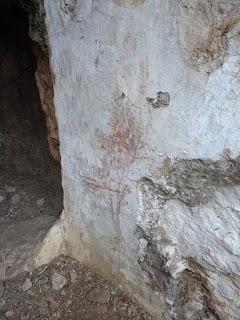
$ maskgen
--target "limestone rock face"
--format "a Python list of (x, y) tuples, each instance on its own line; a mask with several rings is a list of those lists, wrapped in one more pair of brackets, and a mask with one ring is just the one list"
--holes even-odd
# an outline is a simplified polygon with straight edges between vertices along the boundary
[(56, 119), (53, 97), (54, 96), (52, 78), (48, 57), (42, 52), (38, 49), (37, 60), (37, 67), (35, 75), (40, 98), (41, 102), (41, 105), (45, 115), (46, 123), (48, 131), (48, 139), (49, 149), (53, 159), (60, 163), (59, 141), (57, 120)]
[(66, 249), (69, 254), (98, 269), (105, 275), (124, 285), (159, 319), (210, 319), (239, 320), (240, 268), (240, 208), (240, 142), (240, 93), (240, 30), (239, 25), (240, 9), (238, 0), (209, 1), (205, 0), (99, 0), (45, 1), (46, 19), (51, 56), (50, 61), (54, 76), (54, 100), (59, 127), (65, 210), (65, 229)]

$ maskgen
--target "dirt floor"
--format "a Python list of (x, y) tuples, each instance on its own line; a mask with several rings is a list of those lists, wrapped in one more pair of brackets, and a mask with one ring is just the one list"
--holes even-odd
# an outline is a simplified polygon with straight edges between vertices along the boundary
[(13, 220), (16, 221), (27, 219), (46, 214), (57, 217), (59, 216), (62, 210), (62, 191), (60, 183), (58, 184), (53, 184), (51, 180), (44, 180), (42, 176), (26, 175), (17, 176), (16, 172), (3, 170), (0, 169), (0, 224)]
[(76, 261), (66, 257), (60, 256), (51, 263), (40, 267), (29, 274), (25, 273), (10, 281), (0, 282), (0, 320), (8, 319), (13, 320), (50, 320), (54, 319), (79, 320), (90, 319), (101, 320), (146, 319), (152, 319), (138, 304), (125, 293), (114, 286), (110, 282), (105, 280), (95, 272), (85, 267)]

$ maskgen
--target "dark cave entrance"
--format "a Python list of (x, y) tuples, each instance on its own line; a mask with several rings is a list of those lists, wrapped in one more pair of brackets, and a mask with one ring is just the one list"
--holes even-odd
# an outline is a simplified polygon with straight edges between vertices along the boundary
[[(15, 1), (7, 1), (0, 2), (0, 131), (0, 279), (1, 277), (1, 265), (6, 261), (10, 250), (16, 252), (16, 257), (20, 254), (30, 257), (37, 243), (50, 228), (61, 213), (63, 206), (63, 194), (61, 184), (61, 168), (54, 154), (56, 150), (58, 141), (49, 134), (50, 125), (54, 125), (51, 115), (55, 118), (54, 110), (48, 110), (48, 103), (52, 98), (53, 93), (49, 85), (49, 70), (48, 59), (38, 44), (29, 38), (28, 13)], [(31, 246), (25, 246), (28, 253), (18, 252), (25, 245), (21, 241), (30, 242)], [(38, 68), (38, 87), (35, 78), (35, 73)], [(8, 265), (5, 271), (12, 267)], [(17, 266), (18, 260), (13, 263)], [(6, 230), (11, 230), (6, 235)]]

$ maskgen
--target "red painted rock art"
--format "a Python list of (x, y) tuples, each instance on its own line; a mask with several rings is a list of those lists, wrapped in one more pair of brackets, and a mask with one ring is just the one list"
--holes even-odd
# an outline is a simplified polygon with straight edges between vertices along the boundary
[(106, 133), (101, 130), (96, 129), (96, 133), (99, 143), (104, 150), (101, 161), (101, 167), (94, 167), (95, 177), (84, 177), (82, 181), (88, 189), (94, 192), (101, 190), (107, 191), (116, 196), (117, 198), (116, 212), (120, 212), (121, 203), (126, 194), (130, 192), (130, 188), (127, 184), (126, 181), (129, 171), (129, 169), (136, 159), (139, 151), (143, 146), (141, 138), (143, 134), (143, 130), (140, 122), (135, 113), (135, 106), (129, 102), (129, 99), (123, 94), (115, 100), (113, 105), (110, 110), (109, 125), (109, 132)]

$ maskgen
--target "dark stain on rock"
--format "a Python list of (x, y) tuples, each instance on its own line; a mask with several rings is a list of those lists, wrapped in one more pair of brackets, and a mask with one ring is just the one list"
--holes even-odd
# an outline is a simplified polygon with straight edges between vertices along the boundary
[(146, 243), (145, 249), (138, 261), (139, 264), (142, 269), (147, 275), (149, 279), (148, 285), (154, 290), (161, 293), (165, 298), (173, 317), (172, 319), (179, 320), (198, 320), (202, 319), (219, 320), (227, 320), (226, 316), (224, 312), (224, 305), (219, 302), (213, 294), (211, 286), (208, 281), (205, 269), (193, 258), (187, 258), (188, 263), (188, 267), (179, 277), (174, 279), (168, 270), (166, 258), (163, 255), (158, 248), (157, 241), (153, 239), (139, 226), (137, 226), (136, 233), (138, 240), (144, 239)]
[(212, 197), (217, 187), (236, 184), (240, 184), (240, 162), (238, 158), (234, 160), (213, 161), (209, 160), (182, 160), (177, 162), (164, 176), (160, 177), (159, 181), (154, 182), (148, 178), (142, 178), (139, 183), (139, 187), (142, 193), (149, 197), (151, 194), (158, 197), (160, 206), (162, 206), (170, 199), (177, 199), (182, 201), (189, 206), (195, 206), (203, 204), (209, 201)]
[(196, 273), (191, 270), (185, 270), (178, 282), (176, 288), (174, 303), (174, 307), (176, 315), (177, 315), (176, 320), (196, 320), (201, 319), (222, 320), (226, 320), (225, 315), (223, 310), (224, 306), (219, 303), (215, 298), (210, 290), (208, 281), (200, 273)]
[(155, 242), (151, 240), (149, 236), (145, 234), (144, 230), (141, 227), (137, 226), (136, 235), (139, 239), (143, 239), (147, 242), (145, 254), (142, 260), (140, 258), (138, 262), (141, 267), (147, 274), (150, 280), (150, 285), (153, 290), (159, 291), (163, 294), (167, 292), (167, 288), (170, 283), (171, 277), (169, 272), (166, 266), (166, 260), (164, 256), (160, 253), (157, 247)]
[(162, 108), (168, 106), (170, 102), (170, 96), (168, 92), (164, 92), (160, 91), (156, 94), (158, 95), (154, 98), (148, 97), (145, 99), (152, 105), (154, 109), (158, 108)]

